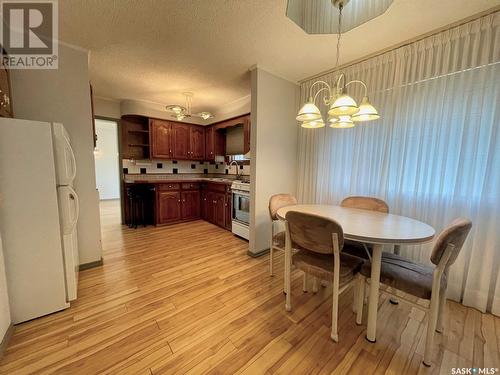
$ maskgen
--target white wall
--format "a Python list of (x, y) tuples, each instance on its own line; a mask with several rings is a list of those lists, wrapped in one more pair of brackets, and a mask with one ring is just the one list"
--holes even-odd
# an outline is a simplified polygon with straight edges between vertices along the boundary
[(11, 323), (10, 309), (7, 288), (7, 283), (5, 273), (5, 264), (3, 254), (1, 236), (0, 237), (0, 341), (1, 343)]
[(255, 255), (269, 248), (271, 225), (268, 210), (268, 204), (270, 196), (277, 193), (296, 193), (297, 173), (297, 145), (298, 127), (296, 117), (299, 89), (298, 85), (276, 76), (257, 67), (251, 71), (252, 90), (251, 127), (251, 195), (250, 234), (249, 251)]
[(120, 184), (118, 144), (117, 122), (96, 119), (97, 149), (94, 153), (95, 161), (96, 185), (99, 192), (100, 200), (119, 199), (120, 195)]
[(102, 254), (98, 197), (95, 180), (95, 171), (93, 151), (93, 140), (87, 51), (59, 43), (59, 70), (11, 70), (12, 95), (15, 118), (55, 122), (62, 122), (68, 131), (70, 135), (76, 158), (78, 171), (74, 185), (79, 195), (81, 208), (78, 224), (78, 240), (80, 260), (82, 264), (101, 260)]
[(94, 108), (94, 112), (95, 116), (99, 116), (114, 119), (121, 119), (120, 101), (119, 100), (103, 98), (101, 97), (96, 97), (95, 94), (93, 100)]

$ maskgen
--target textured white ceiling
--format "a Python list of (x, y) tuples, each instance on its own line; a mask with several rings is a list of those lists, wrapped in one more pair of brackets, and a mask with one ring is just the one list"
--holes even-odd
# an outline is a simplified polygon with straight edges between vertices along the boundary
[[(107, 98), (144, 100), (163, 104), (183, 103), (182, 91), (194, 91), (193, 112), (204, 110), (215, 111), (226, 103), (236, 100), (250, 93), (249, 67), (256, 64), (291, 81), (295, 81), (334, 67), (336, 35), (308, 35), (285, 16), (286, 0), (65, 0), (59, 2), (60, 38), (64, 41), (91, 50), (90, 71), (95, 94)], [(385, 14), (343, 35), (340, 64), (345, 63), (467, 17), (500, 4), (500, 0), (396, 0)]]

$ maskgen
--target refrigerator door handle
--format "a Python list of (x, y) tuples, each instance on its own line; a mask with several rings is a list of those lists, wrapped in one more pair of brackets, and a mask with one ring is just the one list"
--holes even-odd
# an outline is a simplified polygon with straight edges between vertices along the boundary
[(72, 227), (71, 232), (73, 232), (77, 224), (79, 216), (80, 208), (79, 199), (78, 195), (74, 189), (70, 186), (67, 186), (67, 187), (70, 191), (69, 198), (75, 201), (75, 205), (76, 209), (75, 218), (72, 224)]
[(71, 165), (72, 171), (72, 175), (70, 178), (70, 180), (74, 180), (76, 176), (77, 171), (76, 170), (76, 159), (71, 144), (67, 138), (65, 137), (63, 137), (67, 147), (69, 154), (70, 154), (72, 166)]

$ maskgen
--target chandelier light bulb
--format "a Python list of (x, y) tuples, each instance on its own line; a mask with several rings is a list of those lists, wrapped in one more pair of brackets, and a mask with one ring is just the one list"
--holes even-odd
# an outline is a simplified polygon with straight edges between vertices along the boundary
[(346, 94), (341, 94), (343, 95), (338, 96), (331, 105), (328, 114), (334, 116), (339, 116), (352, 115), (358, 112), (359, 108), (355, 100), (350, 96)]
[(321, 119), (321, 113), (319, 109), (314, 103), (310, 97), (310, 101), (304, 104), (304, 105), (300, 110), (296, 118), (297, 121), (311, 121)]
[(316, 120), (308, 121), (302, 123), (301, 126), (304, 128), (321, 128), (325, 126), (323, 119), (319, 118), (321, 119)]
[(331, 123), (330, 122), (330, 127), (333, 128), (350, 128), (355, 126), (354, 122), (352, 121), (351, 116), (340, 116), (338, 121)]
[(355, 114), (352, 116), (352, 120), (356, 122), (359, 122), (375, 120), (380, 118), (380, 116), (375, 108), (369, 101), (367, 96), (365, 96), (362, 101), (359, 107), (359, 111)]

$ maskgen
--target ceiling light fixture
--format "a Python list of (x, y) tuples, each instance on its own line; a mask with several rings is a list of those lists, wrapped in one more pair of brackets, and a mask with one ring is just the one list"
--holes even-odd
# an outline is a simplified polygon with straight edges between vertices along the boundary
[(185, 97), (185, 102), (186, 102), (185, 106), (175, 105), (167, 105), (166, 110), (171, 113), (171, 117), (176, 118), (179, 122), (186, 118), (193, 117), (197, 117), (207, 120), (215, 117), (213, 114), (207, 111), (204, 111), (196, 114), (192, 114), (191, 110), (192, 104), (193, 93), (189, 92), (184, 92), (183, 94)]
[[(355, 122), (361, 122), (375, 120), (381, 117), (375, 108), (369, 101), (366, 84), (360, 80), (353, 80), (346, 83), (345, 74), (340, 73), (333, 88), (327, 82), (319, 80), (315, 82), (310, 86), (309, 93), (309, 99), (300, 110), (296, 118), (296, 120), (301, 122), (301, 126), (305, 128), (317, 128), (325, 126), (320, 110), (315, 103), (319, 95), (323, 93), (323, 104), (329, 107), (328, 114), (328, 123), (331, 128), (350, 128), (355, 126)], [(331, 4), (339, 9), (338, 19), (336, 64), (335, 69), (339, 65), (340, 43), (342, 32), (342, 10), (349, 0), (331, 0)], [(353, 84), (361, 84), (364, 88), (364, 95), (360, 105), (347, 93), (347, 87)], [(314, 96), (312, 89), (318, 85), (324, 86), (318, 90)]]

